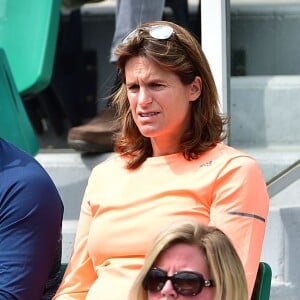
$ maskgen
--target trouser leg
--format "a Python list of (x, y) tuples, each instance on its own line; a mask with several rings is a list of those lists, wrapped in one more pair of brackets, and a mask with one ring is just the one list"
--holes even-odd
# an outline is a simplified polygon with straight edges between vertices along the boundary
[(112, 42), (111, 50), (111, 54), (110, 61), (115, 63), (116, 59), (114, 52), (116, 47), (123, 39), (128, 34), (133, 30), (139, 25), (145, 22), (161, 20), (162, 18), (165, 2), (165, 0), (122, 0), (117, 0), (116, 12), (115, 21), (115, 30)]

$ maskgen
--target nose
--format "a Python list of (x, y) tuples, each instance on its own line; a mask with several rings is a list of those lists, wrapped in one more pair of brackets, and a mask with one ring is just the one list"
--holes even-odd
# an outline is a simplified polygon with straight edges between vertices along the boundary
[(160, 293), (161, 293), (161, 296), (166, 297), (170, 296), (169, 297), (175, 298), (177, 297), (177, 293), (174, 289), (171, 281), (169, 280), (167, 280), (165, 284)]
[(141, 106), (150, 104), (151, 102), (152, 104), (152, 98), (151, 94), (147, 89), (146, 87), (140, 87), (139, 95), (138, 98), (138, 102)]

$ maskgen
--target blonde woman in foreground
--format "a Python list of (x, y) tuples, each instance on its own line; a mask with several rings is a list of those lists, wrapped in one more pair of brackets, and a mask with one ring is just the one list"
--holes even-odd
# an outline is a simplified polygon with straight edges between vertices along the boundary
[(192, 221), (187, 221), (173, 224), (166, 230), (160, 233), (156, 239), (146, 258), (143, 266), (133, 286), (131, 293), (130, 300), (188, 299), (199, 300), (248, 300), (247, 284), (243, 266), (237, 253), (228, 237), (220, 230), (215, 227), (209, 226), (204, 226)]

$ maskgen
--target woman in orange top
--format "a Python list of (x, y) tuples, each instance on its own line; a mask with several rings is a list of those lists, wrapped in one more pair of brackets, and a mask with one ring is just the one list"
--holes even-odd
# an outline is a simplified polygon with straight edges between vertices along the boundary
[(207, 61), (197, 40), (185, 29), (171, 22), (159, 21), (144, 24), (129, 35), (116, 50), (118, 58), (117, 65), (123, 82), (116, 94), (114, 101), (119, 113), (121, 130), (116, 137), (115, 148), (116, 155), (95, 167), (89, 179), (82, 204), (79, 222), (72, 256), (61, 285), (54, 299), (82, 299), (123, 300), (128, 298), (130, 288), (139, 270), (143, 264), (144, 258), (154, 238), (161, 229), (174, 221), (190, 219), (204, 224), (218, 227), (231, 239), (242, 261), (247, 279), (249, 295), (251, 295), (259, 263), (264, 236), (269, 203), (266, 187), (262, 173), (256, 161), (248, 155), (222, 143), (225, 137), (224, 128), (227, 120), (220, 113), (216, 87)]

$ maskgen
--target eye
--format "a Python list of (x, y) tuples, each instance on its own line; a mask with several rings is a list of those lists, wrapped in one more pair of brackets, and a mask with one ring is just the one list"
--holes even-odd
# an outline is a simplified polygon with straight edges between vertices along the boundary
[(162, 83), (158, 82), (152, 82), (150, 85), (151, 88), (155, 90), (159, 90), (164, 88), (166, 86)]
[(139, 89), (139, 85), (135, 84), (132, 84), (127, 86), (127, 90), (132, 93), (137, 92)]

